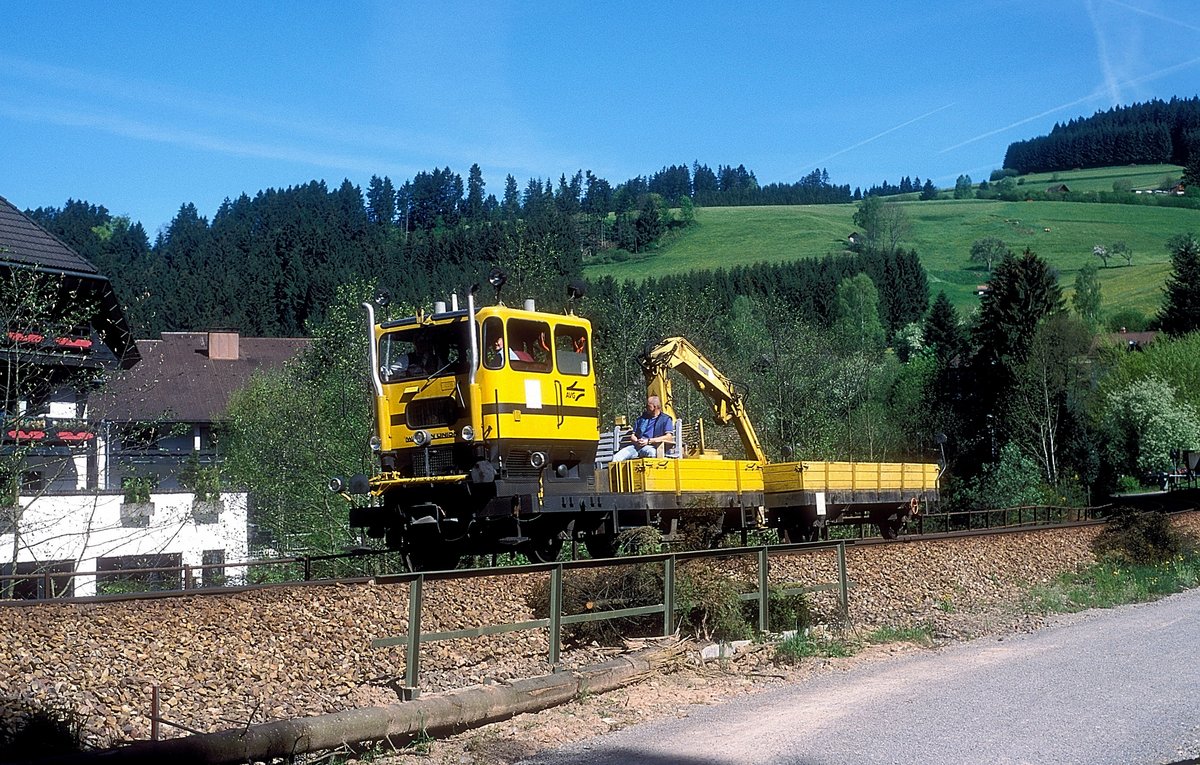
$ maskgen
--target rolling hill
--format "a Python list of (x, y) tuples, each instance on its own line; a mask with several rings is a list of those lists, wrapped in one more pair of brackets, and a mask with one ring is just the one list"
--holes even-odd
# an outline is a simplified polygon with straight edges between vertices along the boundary
[[(1169, 255), (1164, 244), (1173, 235), (1189, 231), (1200, 232), (1200, 211), (1147, 206), (1061, 202), (1007, 202), (991, 200), (939, 200), (922, 202), (901, 200), (913, 228), (903, 246), (917, 249), (935, 292), (942, 288), (960, 309), (976, 305), (975, 286), (987, 280), (987, 270), (970, 263), (969, 252), (973, 241), (988, 236), (1000, 238), (1018, 252), (1028, 247), (1058, 268), (1062, 285), (1069, 292), (1077, 271), (1088, 262), (1099, 262), (1092, 253), (1093, 245), (1125, 241), (1133, 251), (1132, 266), (1116, 259), (1100, 271), (1104, 312), (1132, 308), (1151, 315), (1158, 310), (1163, 283), (1169, 271)], [(856, 205), (697, 208), (696, 223), (674, 241), (655, 251), (620, 262), (589, 264), (584, 270), (589, 279), (607, 275), (624, 279), (761, 262), (819, 257), (844, 251)], [(1040, 191), (1051, 182), (1068, 184), (1074, 190), (1111, 190), (1114, 178), (1128, 178), (1134, 187), (1154, 188), (1166, 174), (1178, 173), (1178, 168), (1163, 166), (1086, 170), (1029, 176), (1022, 180)]]

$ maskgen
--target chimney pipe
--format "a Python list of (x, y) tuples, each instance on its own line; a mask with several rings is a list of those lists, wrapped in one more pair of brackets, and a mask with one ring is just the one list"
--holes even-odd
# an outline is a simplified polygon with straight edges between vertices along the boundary
[(208, 357), (212, 360), (220, 360), (237, 361), (239, 357), (239, 333), (232, 331), (209, 331), (207, 339), (208, 347)]

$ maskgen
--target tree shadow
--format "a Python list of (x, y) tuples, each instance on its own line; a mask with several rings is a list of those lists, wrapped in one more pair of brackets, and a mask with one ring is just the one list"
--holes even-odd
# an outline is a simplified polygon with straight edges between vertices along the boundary
[[(668, 765), (731, 765), (736, 761), (715, 756), (688, 757), (672, 754), (649, 753), (636, 748), (626, 747), (598, 748), (585, 752), (573, 752), (569, 758), (561, 752), (547, 752), (520, 762), (519, 765), (537, 765), (541, 763), (570, 762), (574, 765)], [(788, 765), (816, 765), (817, 760), (787, 759)]]

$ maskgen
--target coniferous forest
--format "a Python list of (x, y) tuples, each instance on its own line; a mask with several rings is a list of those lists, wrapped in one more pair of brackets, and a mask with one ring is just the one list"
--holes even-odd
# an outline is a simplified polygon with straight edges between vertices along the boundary
[[(578, 280), (587, 257), (617, 248), (636, 253), (655, 247), (692, 224), (696, 205), (844, 203), (860, 199), (854, 221), (862, 242), (825, 258), (668, 275), (647, 272), (640, 282), (596, 281), (575, 309), (592, 320), (604, 418), (638, 411), (644, 384), (634, 357), (647, 342), (679, 333), (694, 341), (731, 377), (745, 383), (746, 402), (769, 453), (802, 455), (805, 459), (949, 460), (954, 478), (945, 496), (966, 507), (1085, 502), (1092, 492), (1170, 469), (1180, 449), (1200, 447), (1200, 398), (1193, 381), (1198, 303), (1187, 277), (1200, 259), (1200, 244), (1183, 232), (1172, 244), (1176, 290), (1160, 319), (1178, 340), (1164, 340), (1137, 362), (1111, 353), (1095, 364), (1095, 311), (1079, 305), (1069, 311), (1056, 272), (1035, 253), (1007, 253), (994, 267), (977, 315), (961, 317), (943, 294), (933, 297), (917, 252), (901, 247), (904, 210), (883, 198), (929, 187), (918, 178), (851, 192), (817, 170), (796, 184), (761, 186), (745, 167), (720, 166), (716, 172), (696, 163), (613, 185), (589, 172), (519, 184), (510, 174), (498, 195), (489, 191), (476, 164), (464, 180), (448, 168), (421, 173), (397, 187), (390, 178), (373, 177), (365, 193), (347, 180), (332, 190), (320, 181), (226, 200), (209, 221), (189, 203), (151, 241), (143, 226), (82, 200), (29, 213), (111, 277), (138, 337), (224, 327), (255, 336), (316, 336), (326, 342), (303, 376), (279, 387), (283, 407), (293, 385), (348, 385), (362, 364), (333, 365), (330, 349), (365, 342), (353, 314), (359, 300), (381, 286), (389, 291), (397, 315), (482, 284), (481, 301), (493, 300), (485, 278), (496, 267), (510, 274), (503, 300), (533, 297), (546, 309), (564, 310), (568, 284)], [(264, 443), (275, 420), (255, 414), (265, 406), (258, 400), (233, 414)], [(703, 415), (708, 403), (684, 390), (678, 403), (684, 417)], [(1146, 417), (1146, 408), (1173, 407), (1171, 417)], [(282, 429), (281, 450), (296, 430)]]
[(1056, 124), (1048, 135), (1010, 144), (1003, 165), (1022, 174), (1134, 164), (1169, 164), (1187, 165), (1200, 154), (1200, 98), (1181, 99), (1173, 98), (1168, 102), (1157, 100), (1125, 107), (1115, 107), (1088, 118), (1074, 119), (1064, 124)]

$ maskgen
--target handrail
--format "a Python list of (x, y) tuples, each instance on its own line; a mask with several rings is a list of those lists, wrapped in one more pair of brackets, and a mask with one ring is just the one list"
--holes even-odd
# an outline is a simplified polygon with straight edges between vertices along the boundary
[[(663, 614), (662, 636), (669, 636), (675, 633), (676, 564), (681, 560), (724, 559), (755, 555), (758, 572), (756, 590), (739, 595), (742, 600), (758, 600), (758, 629), (764, 633), (770, 629), (770, 595), (769, 572), (771, 556), (837, 550), (838, 582), (782, 589), (784, 594), (838, 590), (840, 611), (847, 616), (850, 584), (845, 549), (854, 542), (839, 541), (730, 548), (654, 554), (627, 558), (613, 558), (558, 562), (495, 569), (453, 570), (383, 576), (372, 579), (375, 584), (408, 583), (408, 627), (404, 634), (371, 640), (370, 647), (375, 648), (405, 645), (405, 683), (401, 690), (404, 698), (413, 699), (419, 695), (420, 651), (421, 644), (538, 629), (549, 629), (548, 663), (554, 672), (560, 669), (561, 630), (564, 625), (612, 620), (634, 616)], [(424, 632), (421, 627), (425, 581), (457, 579), (468, 573), (471, 578), (533, 571), (550, 573), (549, 615), (538, 619), (437, 632)], [(650, 565), (656, 563), (663, 564), (663, 589), (661, 603), (573, 614), (563, 614), (563, 576), (566, 571), (636, 565)]]

